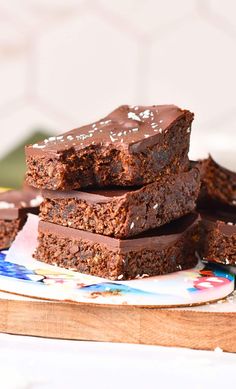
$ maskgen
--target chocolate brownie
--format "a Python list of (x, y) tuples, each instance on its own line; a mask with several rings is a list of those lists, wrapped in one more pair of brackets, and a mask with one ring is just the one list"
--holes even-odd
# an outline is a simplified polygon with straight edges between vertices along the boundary
[(70, 190), (84, 188), (93, 185), (99, 187), (114, 185), (119, 186), (130, 186), (143, 185), (155, 181), (158, 176), (173, 173), (177, 173), (186, 169), (188, 162), (187, 156), (189, 148), (190, 132), (193, 114), (187, 110), (183, 110), (173, 105), (147, 106), (131, 106), (125, 105), (118, 108), (106, 117), (99, 121), (70, 131), (58, 136), (48, 138), (43, 142), (26, 147), (26, 158), (27, 166), (26, 181), (31, 186), (45, 189), (62, 190)]
[(236, 265), (236, 207), (228, 206), (216, 202), (209, 204), (209, 209), (201, 210), (201, 219), (202, 217), (201, 225), (202, 233), (201, 254), (204, 259), (210, 262), (215, 262), (227, 265)]
[(38, 240), (39, 244), (34, 256), (37, 259), (45, 262), (81, 272), (114, 280), (123, 280), (132, 279), (138, 277), (160, 275), (195, 266), (197, 261), (195, 254), (199, 242), (198, 225), (199, 218), (197, 214), (190, 214), (169, 224), (145, 233), (131, 239), (121, 240), (89, 232), (58, 225), (49, 222), (39, 221), (39, 235)]
[(28, 212), (35, 213), (39, 213), (39, 206), (42, 200), (41, 196), (32, 191), (9, 190), (4, 192), (0, 193), (0, 249), (8, 248), (14, 239), (17, 233), (22, 227), (25, 223)]
[(198, 168), (192, 168), (187, 172), (183, 172), (176, 175), (169, 175), (158, 180), (141, 188), (125, 189), (109, 189), (91, 190), (88, 192), (74, 191), (66, 192), (45, 190), (43, 193), (44, 200), (40, 208), (40, 215), (42, 220), (69, 227), (93, 232), (118, 238), (127, 238), (168, 223), (194, 210), (200, 187), (200, 173)]
[(20, 219), (18, 218), (19, 219), (8, 220), (0, 219), (0, 250), (4, 249), (9, 248), (12, 242), (15, 238), (18, 232), (22, 227), (25, 221), (25, 218)]
[(232, 205), (236, 206), (236, 172), (231, 171), (221, 166), (213, 160), (213, 159), (210, 155), (209, 158), (201, 162), (202, 166), (202, 184), (201, 195), (199, 201), (201, 206), (206, 200), (215, 200), (221, 202), (225, 204)]

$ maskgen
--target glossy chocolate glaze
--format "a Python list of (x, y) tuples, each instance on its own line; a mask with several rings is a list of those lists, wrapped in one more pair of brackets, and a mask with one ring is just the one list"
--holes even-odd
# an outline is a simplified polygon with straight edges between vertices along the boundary
[(115, 148), (127, 148), (132, 152), (138, 152), (145, 148), (156, 144), (161, 136), (179, 119), (187, 113), (193, 116), (190, 112), (181, 109), (174, 105), (133, 106), (123, 105), (116, 109), (101, 120), (85, 126), (71, 130), (61, 135), (49, 138), (37, 144), (31, 145), (26, 147), (26, 156), (35, 155), (43, 155), (47, 154), (54, 155), (72, 148), (76, 150), (80, 150), (92, 145), (106, 145), (110, 144)]
[[(79, 190), (64, 191), (54, 190), (42, 190), (42, 194), (45, 199), (74, 199), (84, 201), (90, 204), (108, 203), (112, 200), (121, 200), (127, 198), (128, 195), (136, 194), (145, 190), (145, 188), (151, 188), (156, 191), (156, 182), (145, 185), (147, 186), (138, 186), (128, 187), (124, 189), (124, 187), (115, 187), (96, 189), (98, 188), (92, 188), (88, 190), (79, 191)], [(157, 182), (161, 185), (165, 185), (165, 181), (162, 179)], [(193, 176), (191, 175), (191, 171), (196, 168), (192, 168), (189, 172), (189, 180), (191, 180)], [(184, 174), (187, 175), (186, 171)]]
[(43, 197), (49, 199), (73, 199), (85, 201), (91, 204), (111, 202), (111, 198), (121, 198), (126, 196), (126, 194), (141, 189), (138, 187), (130, 187), (126, 189), (99, 189), (95, 190), (92, 189), (88, 191), (79, 191), (75, 190), (69, 191), (63, 191), (43, 190), (42, 193)]
[(190, 214), (164, 226), (147, 232), (133, 238), (124, 240), (112, 238), (106, 236), (85, 231), (62, 226), (42, 221), (39, 222), (39, 232), (50, 234), (54, 234), (62, 238), (73, 240), (80, 240), (81, 239), (92, 243), (93, 244), (100, 244), (106, 246), (108, 249), (117, 251), (118, 249), (120, 253), (125, 253), (131, 251), (138, 251), (144, 249), (156, 249), (165, 247), (181, 238), (181, 235), (185, 233), (189, 229), (199, 222), (199, 218), (198, 214)]

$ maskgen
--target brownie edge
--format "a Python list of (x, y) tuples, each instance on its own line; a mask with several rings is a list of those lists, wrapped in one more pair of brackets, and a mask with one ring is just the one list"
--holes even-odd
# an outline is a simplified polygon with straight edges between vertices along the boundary
[(210, 155), (209, 158), (200, 162), (202, 166), (202, 185), (201, 196), (199, 200), (200, 205), (204, 206), (204, 202), (217, 201), (220, 203), (233, 206), (236, 206), (236, 172), (233, 172), (223, 167), (214, 161), (214, 160)]
[(10, 247), (11, 244), (14, 240), (18, 232), (22, 227), (25, 221), (25, 218), (21, 219), (6, 220), (0, 219), (0, 250), (6, 249)]
[(200, 170), (196, 167), (184, 172), (174, 175), (168, 175), (152, 183), (140, 188), (126, 189), (103, 189), (84, 192), (78, 191), (63, 192), (59, 191), (51, 191), (47, 190), (43, 191), (44, 201), (41, 205), (40, 210), (40, 215), (42, 220), (65, 226), (123, 239), (137, 235), (147, 230), (155, 228), (168, 223), (191, 212), (195, 209), (195, 205), (200, 189)]
[(128, 186), (143, 185), (153, 182), (157, 177), (186, 170), (188, 163), (187, 158), (189, 147), (191, 124), (193, 120), (193, 114), (187, 110), (183, 110), (173, 105), (165, 106), (138, 107), (122, 106), (100, 121), (68, 132), (56, 137), (51, 137), (42, 143), (26, 146), (26, 161), (27, 165), (26, 180), (29, 185), (37, 188), (57, 190), (70, 190), (84, 188), (91, 186), (103, 187), (112, 185), (119, 186)]
[(207, 210), (201, 210), (201, 219), (202, 219), (200, 224), (201, 228), (201, 255), (203, 259), (209, 262), (214, 262), (226, 265), (236, 266), (236, 212), (235, 207), (223, 206), (221, 209), (218, 204), (218, 208), (212, 208)]
[(80, 272), (114, 280), (127, 280), (146, 275), (151, 276), (165, 274), (183, 269), (194, 267), (198, 261), (194, 252), (198, 249), (199, 237), (198, 216), (191, 214), (168, 225), (128, 240), (121, 240), (57, 225), (51, 223), (40, 221), (39, 228), (38, 245), (34, 257), (44, 262), (66, 268), (72, 269)]

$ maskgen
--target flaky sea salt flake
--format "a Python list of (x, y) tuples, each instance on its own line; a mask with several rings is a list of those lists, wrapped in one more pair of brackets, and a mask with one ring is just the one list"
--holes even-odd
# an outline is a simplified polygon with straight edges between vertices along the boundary
[(128, 118), (133, 119), (131, 120), (141, 121), (140, 117), (138, 116), (133, 112), (128, 112)]
[(31, 147), (41, 149), (45, 148), (45, 145), (44, 145), (35, 144)]
[(110, 134), (110, 138), (112, 142), (114, 142), (118, 139), (115, 138)]

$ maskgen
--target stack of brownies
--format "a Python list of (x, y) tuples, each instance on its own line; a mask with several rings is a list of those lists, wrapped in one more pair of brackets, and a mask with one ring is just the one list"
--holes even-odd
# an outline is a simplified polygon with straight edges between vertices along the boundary
[(115, 280), (123, 280), (163, 274), (193, 267), (197, 262), (195, 251), (198, 244), (198, 217), (194, 210), (200, 187), (200, 169), (196, 166), (192, 167), (188, 159), (191, 125), (193, 118), (192, 113), (172, 105), (149, 106), (149, 107), (124, 105), (118, 108), (106, 117), (92, 124), (78, 128), (56, 137), (51, 137), (43, 142), (26, 147), (27, 172), (26, 177), (28, 184), (41, 189), (44, 200), (41, 206), (38, 241), (35, 257), (42, 261), (85, 273)]

